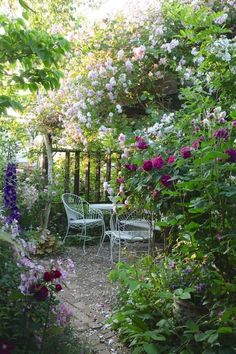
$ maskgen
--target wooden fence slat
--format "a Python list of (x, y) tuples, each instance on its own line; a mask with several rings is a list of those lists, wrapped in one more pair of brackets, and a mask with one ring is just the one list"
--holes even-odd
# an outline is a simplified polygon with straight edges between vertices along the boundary
[(81, 152), (77, 151), (75, 153), (75, 163), (74, 180), (74, 194), (79, 195), (80, 191), (80, 153)]
[(100, 186), (101, 180), (100, 182), (101, 176), (101, 158), (100, 154), (97, 154), (96, 159), (96, 164), (95, 181), (95, 202), (99, 202), (100, 200)]
[(90, 154), (88, 153), (87, 157), (87, 161), (85, 171), (85, 197), (87, 201), (89, 201), (90, 193)]
[(65, 174), (64, 189), (65, 193), (68, 193), (70, 190), (70, 152), (67, 151), (65, 154)]

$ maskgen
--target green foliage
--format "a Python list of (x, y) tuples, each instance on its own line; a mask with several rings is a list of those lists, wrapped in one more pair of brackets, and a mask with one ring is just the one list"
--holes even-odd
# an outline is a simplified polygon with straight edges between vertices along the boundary
[[(212, 261), (210, 255), (206, 255), (201, 258), (181, 258), (175, 252), (169, 257), (162, 257), (158, 259), (146, 258), (133, 265), (129, 265), (121, 263), (109, 274), (112, 281), (118, 282), (119, 286), (118, 302), (117, 307), (111, 319), (112, 327), (118, 330), (121, 337), (131, 348), (133, 353), (192, 353), (214, 351), (214, 353), (233, 352), (236, 330), (234, 321), (235, 303), (232, 296), (235, 292), (235, 286), (231, 285), (222, 277)], [(228, 290), (224, 289), (227, 285)]]
[(37, 91), (41, 85), (46, 89), (51, 89), (59, 87), (59, 80), (62, 74), (58, 69), (58, 63), (62, 57), (69, 48), (69, 44), (63, 37), (50, 35), (42, 30), (29, 30), (24, 22), (21, 18), (14, 20), (10, 20), (5, 16), (1, 15), (0, 19), (1, 23), (0, 48), (1, 53), (0, 60), (0, 94), (0, 113), (6, 113), (6, 109), (10, 107), (14, 109), (22, 109), (17, 97), (19, 90), (24, 90)]

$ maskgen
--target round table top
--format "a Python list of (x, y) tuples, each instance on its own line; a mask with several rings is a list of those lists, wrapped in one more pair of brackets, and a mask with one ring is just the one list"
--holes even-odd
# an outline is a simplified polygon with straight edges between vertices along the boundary
[(117, 205), (110, 203), (99, 203), (101, 204), (97, 203), (99, 204), (90, 204), (90, 207), (94, 209), (107, 210), (112, 211), (114, 207), (114, 206), (118, 206), (119, 207), (124, 206), (121, 204), (117, 204)]

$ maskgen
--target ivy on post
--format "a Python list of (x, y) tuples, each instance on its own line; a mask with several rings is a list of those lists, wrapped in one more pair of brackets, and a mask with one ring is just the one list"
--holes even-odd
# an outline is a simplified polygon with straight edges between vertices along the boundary
[[(109, 152), (107, 156), (106, 165), (106, 181), (110, 181), (111, 177), (111, 153)], [(108, 198), (108, 194), (106, 191), (106, 201), (110, 200)]]

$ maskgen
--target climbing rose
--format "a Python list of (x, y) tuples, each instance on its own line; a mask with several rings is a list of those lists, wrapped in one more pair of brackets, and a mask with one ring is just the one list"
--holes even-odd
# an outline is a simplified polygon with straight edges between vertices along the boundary
[(219, 129), (214, 132), (214, 136), (216, 139), (220, 139), (227, 140), (229, 135), (228, 130), (225, 128), (221, 128)]
[(55, 290), (58, 292), (62, 290), (62, 286), (60, 284), (56, 284), (55, 286)]
[(55, 270), (54, 272), (53, 270), (53, 275), (54, 279), (60, 278), (62, 274), (61, 273), (59, 270)]
[(191, 147), (194, 149), (198, 149), (200, 146), (200, 144), (199, 140), (195, 140), (192, 144)]
[(49, 292), (47, 287), (46, 286), (42, 286), (39, 284), (33, 284), (31, 288), (31, 293), (33, 293), (36, 300), (39, 301), (43, 301), (47, 299)]
[(145, 160), (143, 163), (143, 170), (148, 171), (152, 170), (153, 167), (152, 162), (151, 160)]
[(191, 157), (191, 148), (187, 146), (183, 147), (181, 150), (181, 154), (184, 159)]
[(167, 174), (166, 175), (162, 175), (160, 179), (161, 184), (165, 187), (168, 188), (172, 185), (171, 176)]
[(125, 168), (131, 171), (136, 171), (138, 167), (136, 166), (138, 165), (132, 164), (125, 164)]
[(136, 148), (141, 149), (147, 149), (149, 145), (148, 146), (148, 142), (147, 144), (142, 137), (136, 137), (135, 139), (136, 141), (136, 145), (135, 143)]
[(45, 272), (43, 276), (43, 279), (47, 282), (48, 282), (52, 281), (54, 277), (52, 273), (50, 272)]
[(169, 157), (167, 162), (169, 163), (167, 164), (171, 164), (175, 162), (176, 158), (176, 156), (171, 156)]
[(229, 157), (229, 161), (232, 162), (236, 162), (236, 150), (234, 149), (227, 149), (225, 152), (227, 153)]
[(164, 163), (164, 161), (162, 157), (160, 156), (157, 157), (152, 159), (152, 167), (155, 169), (161, 169), (163, 167)]

